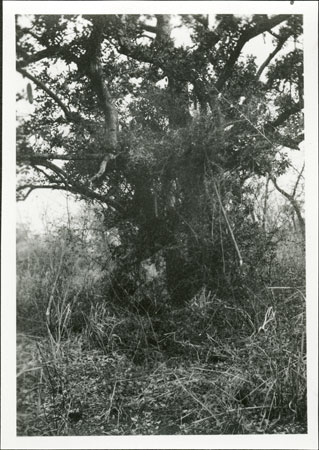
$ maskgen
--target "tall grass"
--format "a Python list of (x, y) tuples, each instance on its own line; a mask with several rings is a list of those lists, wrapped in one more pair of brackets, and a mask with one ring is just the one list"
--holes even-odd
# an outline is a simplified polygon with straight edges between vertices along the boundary
[[(304, 259), (292, 243), (283, 242), (278, 248), (269, 283), (251, 287), (247, 278), (241, 290), (225, 297), (203, 286), (194, 297), (177, 309), (170, 306), (165, 296), (156, 292), (161, 283), (141, 284), (138, 291), (126, 301), (132, 303), (126, 308), (111, 295), (110, 274), (114, 266), (108, 247), (102, 247), (100, 240), (96, 246), (65, 228), (45, 236), (21, 238), (18, 248), (18, 335), (17, 344), (18, 434), (51, 436), (64, 435), (151, 434), (232, 434), (263, 433), (305, 433), (307, 428), (306, 405), (306, 345), (305, 320)], [(146, 294), (157, 308), (145, 309), (138, 307)]]

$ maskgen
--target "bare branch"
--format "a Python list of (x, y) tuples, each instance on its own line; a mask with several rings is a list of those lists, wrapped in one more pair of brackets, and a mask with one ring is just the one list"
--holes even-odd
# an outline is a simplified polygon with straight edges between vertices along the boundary
[(92, 190), (88, 187), (82, 184), (71, 179), (64, 170), (49, 161), (46, 161), (40, 158), (33, 158), (33, 164), (41, 165), (53, 171), (61, 180), (63, 184), (59, 185), (61, 189), (71, 192), (71, 193), (80, 194), (87, 198), (99, 200), (107, 204), (113, 208), (118, 210), (122, 209), (120, 205), (114, 200), (110, 199), (106, 196), (101, 195)]
[(30, 194), (33, 190), (40, 189), (47, 189), (67, 191), (76, 195), (80, 195), (86, 198), (99, 201), (111, 208), (120, 212), (124, 212), (122, 206), (117, 202), (109, 198), (105, 195), (102, 195), (79, 183), (75, 183), (71, 186), (67, 186), (60, 184), (52, 184), (46, 185), (29, 183), (17, 187), (17, 192), (20, 192), (28, 188), (27, 194), (23, 198), (24, 201)]
[(274, 27), (278, 25), (282, 22), (286, 20), (291, 16), (288, 15), (277, 15), (270, 18), (266, 17), (261, 19), (253, 26), (250, 25), (242, 34), (239, 38), (236, 46), (225, 65), (224, 69), (221, 74), (216, 84), (216, 89), (221, 90), (226, 82), (228, 80), (232, 73), (233, 68), (236, 62), (240, 55), (241, 51), (246, 43), (253, 38), (265, 32), (270, 30)]
[(214, 180), (213, 182), (213, 186), (223, 214), (227, 226), (236, 250), (238, 257), (239, 261), (239, 265), (241, 266), (243, 265), (243, 261), (241, 253), (234, 235), (232, 228), (228, 219), (227, 214), (224, 207), (223, 206), (221, 198), (216, 184)]
[(17, 197), (17, 201), (24, 201), (28, 198), (32, 191), (36, 190), (37, 189), (49, 189), (58, 190), (56, 189), (66, 190), (65, 187), (56, 184), (46, 185), (41, 185), (29, 183), (21, 186), (16, 187), (17, 192), (20, 192), (27, 189), (26, 195), (25, 193), (22, 197), (22, 198)]
[(19, 162), (29, 163), (37, 170), (44, 174), (48, 178), (50, 182), (56, 181), (45, 172), (36, 166), (41, 165), (51, 170), (62, 179), (62, 181), (69, 184), (69, 180), (66, 172), (48, 160), (64, 160), (68, 161), (77, 160), (99, 160), (103, 159), (98, 173), (92, 177), (90, 181), (92, 182), (102, 177), (106, 170), (108, 162), (116, 158), (121, 152), (116, 155), (110, 153), (103, 158), (104, 154), (95, 154), (83, 156), (71, 155), (60, 155), (48, 154), (34, 155), (18, 156), (17, 158)]
[(99, 172), (91, 178), (91, 180), (92, 182), (101, 177), (105, 172), (109, 161), (116, 158), (116, 155), (112, 154), (109, 154), (105, 156), (100, 166)]
[(51, 162), (43, 159), (44, 158), (38, 158), (34, 157), (33, 160), (33, 164), (37, 165), (41, 165), (51, 170), (57, 175), (60, 177), (63, 182), (68, 183), (68, 178), (69, 178), (66, 172), (62, 169)]
[(19, 61), (19, 67), (23, 67), (27, 65), (41, 60), (47, 58), (51, 58), (56, 56), (58, 49), (57, 47), (52, 46), (52, 47), (41, 50), (37, 52), (32, 55), (27, 55), (21, 48), (17, 47), (17, 53), (20, 54), (23, 59), (23, 61)]
[(279, 35), (273, 31), (272, 30), (268, 30), (268, 33), (272, 35), (274, 37), (278, 39), (279, 39)]
[(288, 193), (278, 185), (276, 178), (273, 175), (269, 174), (269, 176), (275, 187), (291, 204), (297, 216), (300, 228), (301, 233), (304, 239), (305, 235), (305, 221), (301, 213), (300, 207), (297, 200), (294, 197), (294, 196)]
[(268, 203), (269, 193), (269, 183), (270, 179), (269, 174), (267, 174), (265, 191), (264, 198), (262, 216), (262, 228), (265, 232), (266, 230), (266, 220)]
[(60, 107), (64, 113), (66, 118), (70, 121), (76, 122), (80, 120), (81, 119), (79, 115), (70, 111), (57, 95), (42, 82), (25, 70), (23, 69), (18, 65), (17, 66), (17, 71), (23, 75), (25, 77), (29, 79), (41, 89), (45, 91)]
[(37, 172), (42, 173), (45, 177), (47, 179), (52, 183), (56, 182), (55, 178), (47, 173), (46, 171), (41, 168), (37, 166), (32, 166)]
[(262, 73), (269, 64), (271, 61), (282, 48), (285, 43), (288, 39), (289, 36), (288, 35), (281, 38), (280, 37), (276, 47), (275, 48), (269, 55), (257, 71), (256, 78), (259, 79)]
[(296, 196), (296, 192), (301, 178), (305, 167), (305, 163), (304, 162), (301, 170), (298, 175), (294, 188), (292, 193), (292, 197), (295, 197)]
[(19, 186), (16, 188), (17, 192), (19, 192), (25, 189), (30, 189), (28, 188), (36, 189), (40, 188), (47, 189), (63, 189), (63, 187), (57, 184), (45, 185), (40, 185), (31, 183), (27, 183), (29, 184), (26, 184)]
[(23, 156), (19, 155), (17, 155), (17, 160), (20, 162), (32, 162), (33, 158), (35, 158), (39, 160), (59, 160), (66, 161), (89, 160), (87, 161), (94, 160), (101, 160), (102, 157), (103, 159), (104, 153), (97, 153), (86, 155), (63, 155), (47, 153), (37, 155), (37, 154)]

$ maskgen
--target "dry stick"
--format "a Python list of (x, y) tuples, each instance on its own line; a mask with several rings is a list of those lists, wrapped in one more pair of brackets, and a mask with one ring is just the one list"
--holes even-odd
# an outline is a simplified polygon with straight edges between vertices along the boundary
[[(47, 379), (51, 388), (51, 400), (54, 405), (55, 403), (55, 395), (54, 395), (52, 387), (54, 386), (54, 381), (50, 372), (48, 363), (50, 362), (46, 361), (41, 349), (39, 343), (35, 343), (38, 350), (41, 362), (46, 372), (45, 381)], [(49, 425), (48, 417), (47, 417), (45, 405), (43, 404), (42, 406), (46, 423), (48, 423)], [(54, 409), (54, 417), (56, 429), (58, 429), (58, 425), (57, 418), (55, 411), (55, 407)], [(41, 374), (41, 379), (44, 372), (42, 369)], [(39, 384), (40, 388), (41, 384)]]
[(117, 379), (114, 384), (112, 393), (110, 397), (110, 404), (108, 410), (104, 413), (104, 417), (108, 422), (111, 411), (113, 403), (114, 396), (116, 391), (117, 381)]
[[(288, 200), (291, 204), (297, 216), (298, 222), (299, 220), (300, 231), (304, 239), (305, 235), (305, 222), (304, 218), (303, 218), (300, 210), (300, 206), (297, 201), (294, 197), (293, 195), (288, 193), (277, 184), (277, 181), (275, 177), (270, 174), (269, 175), (271, 180), (275, 187), (284, 197), (288, 199)], [(298, 184), (300, 178), (297, 181)]]
[(274, 289), (287, 290), (295, 289), (299, 290), (294, 286), (269, 286), (271, 287), (266, 287), (266, 289), (270, 289), (270, 290)]
[(41, 367), (40, 375), (40, 379), (37, 388), (38, 395), (37, 402), (37, 411), (38, 417), (39, 417), (41, 410), (41, 405), (42, 401), (41, 394), (41, 390), (43, 375), (43, 367)]
[(219, 223), (220, 239), (222, 255), (223, 267), (223, 272), (226, 277), (226, 269), (225, 262), (224, 251), (223, 242), (222, 231), (221, 222), (220, 211), (219, 214)]
[(16, 374), (16, 378), (17, 378), (26, 373), (29, 372), (36, 370), (42, 370), (42, 369), (41, 365), (40, 367), (33, 367), (23, 370), (22, 370), (18, 373)]
[[(255, 410), (267, 408), (270, 408), (270, 406), (253, 406), (251, 407), (242, 407), (231, 409), (229, 409), (224, 412), (216, 414), (216, 416), (223, 416), (223, 415), (235, 412), (242, 411)], [(202, 422), (211, 418), (211, 416), (210, 416), (199, 419), (193, 422), (193, 424), (196, 424)]]
[(219, 95), (232, 107), (252, 126), (257, 132), (259, 134), (273, 147), (274, 147), (274, 145), (266, 135), (258, 128), (256, 126), (247, 116), (247, 115), (242, 112), (239, 108), (230, 101), (214, 86), (213, 87), (218, 94)]
[(265, 195), (263, 208), (263, 212), (262, 227), (265, 232), (266, 230), (266, 222), (267, 210), (268, 204), (267, 206), (268, 201), (269, 191), (269, 185), (270, 179), (269, 174), (267, 174), (265, 191)]
[(183, 223), (188, 226), (188, 227), (193, 234), (197, 242), (199, 241), (199, 238), (197, 233), (196, 232), (186, 219), (176, 210), (176, 214), (180, 217)]
[(298, 294), (299, 292), (302, 297), (305, 302), (306, 300), (306, 298), (304, 294), (299, 290), (301, 289), (296, 288), (296, 292), (297, 290)]
[(177, 381), (184, 391), (188, 394), (199, 404), (217, 421), (215, 422), (219, 422), (215, 414), (202, 402), (190, 391), (189, 392), (183, 384), (182, 384), (180, 380), (176, 374), (174, 374), (175, 377)]
[(302, 168), (299, 173), (292, 193), (292, 196), (295, 197), (298, 185), (300, 180), (303, 175), (302, 175), (305, 168), (305, 163), (304, 161)]
[(243, 264), (243, 260), (238, 246), (234, 235), (230, 224), (225, 210), (222, 204), (221, 200), (215, 181), (213, 181), (213, 184), (218, 200), (222, 211), (229, 231), (236, 250), (239, 260), (239, 265), (242, 266)]
[(213, 237), (214, 239), (214, 210), (212, 210), (211, 217), (211, 235), (212, 243), (214, 242)]
[(212, 244), (214, 241), (213, 242), (214, 235), (214, 205), (212, 201), (211, 197), (209, 194), (207, 185), (206, 180), (206, 178), (204, 184), (205, 188), (205, 192), (209, 202), (211, 206), (211, 234)]
[[(298, 399), (299, 384), (300, 384), (299, 380), (302, 363), (304, 348), (305, 332), (303, 332), (301, 337), (301, 341), (300, 350), (298, 358), (297, 371), (296, 383), (295, 390), (295, 395), (296, 399)], [(296, 403), (295, 401), (296, 414), (297, 414), (298, 404), (297, 400)]]

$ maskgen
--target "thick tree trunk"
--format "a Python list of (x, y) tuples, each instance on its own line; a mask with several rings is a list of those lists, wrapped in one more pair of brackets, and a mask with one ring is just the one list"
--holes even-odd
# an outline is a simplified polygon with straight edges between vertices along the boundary
[[(176, 73), (171, 73), (168, 67), (165, 67), (165, 74), (168, 78), (168, 87), (169, 109), (167, 113), (171, 127), (174, 128), (186, 126), (190, 118), (189, 110), (188, 87), (187, 82), (176, 79)], [(157, 15), (156, 37), (155, 44), (157, 47), (160, 54), (163, 52), (164, 57), (166, 57), (165, 52), (174, 50), (174, 43), (171, 37), (172, 28), (170, 15)]]

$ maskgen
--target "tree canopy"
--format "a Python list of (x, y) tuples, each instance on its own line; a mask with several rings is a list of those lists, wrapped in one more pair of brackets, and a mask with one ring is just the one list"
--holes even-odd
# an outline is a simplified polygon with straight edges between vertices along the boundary
[[(251, 186), (247, 181), (253, 177), (270, 176), (273, 181), (288, 168), (289, 161), (278, 153), (284, 147), (296, 150), (303, 139), (303, 53), (301, 47), (302, 17), (297, 15), (252, 16), (218, 15), (210, 18), (204, 15), (75, 15), (71, 16), (30, 15), (27, 22), (16, 16), (17, 54), (17, 71), (28, 80), (26, 95), (34, 110), (30, 117), (19, 121), (17, 132), (17, 159), (19, 175), (18, 198), (23, 200), (35, 189), (57, 189), (71, 192), (85, 199), (98, 201), (105, 209), (105, 226), (118, 228), (126, 253), (121, 259), (139, 262), (160, 252), (164, 253), (169, 289), (177, 304), (191, 289), (218, 280), (241, 267), (252, 251), (247, 242), (249, 236), (261, 228), (251, 214)], [(254, 56), (245, 53), (245, 45), (254, 38), (271, 34), (273, 47), (264, 62), (258, 67)], [(176, 27), (183, 29), (189, 38), (187, 46), (173, 39)]]

